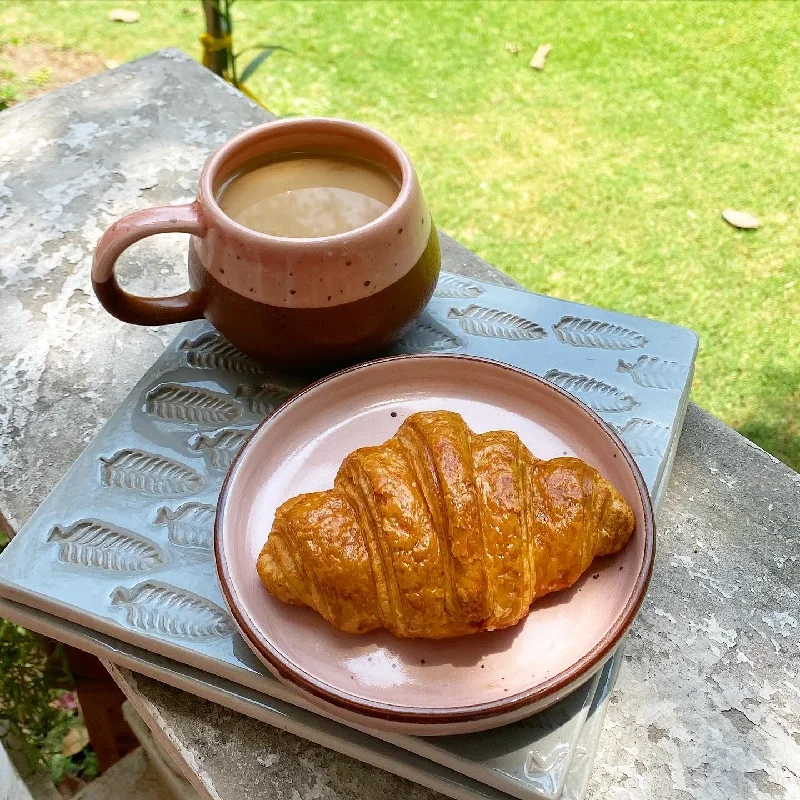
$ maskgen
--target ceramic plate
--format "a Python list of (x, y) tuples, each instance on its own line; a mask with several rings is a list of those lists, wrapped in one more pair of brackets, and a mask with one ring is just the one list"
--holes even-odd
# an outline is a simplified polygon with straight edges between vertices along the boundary
[[(495, 362), (469, 357), (424, 355), (385, 359), (340, 372), (300, 392), (255, 431), (232, 465), (223, 488), (217, 513), (215, 545), (220, 584), (237, 624), (253, 651), (276, 676), (328, 713), (363, 727), (420, 735), (463, 733), (505, 725), (558, 701), (597, 671), (633, 620), (646, 591), (654, 555), (654, 526), (650, 498), (638, 468), (618, 436), (593, 412), (560, 389), (528, 373)], [(509, 629), (446, 640), (403, 640), (384, 631), (354, 637), (337, 631), (313, 610), (289, 606), (272, 597), (261, 585), (254, 564), (270, 530), (276, 508), (292, 495), (329, 488), (343, 457), (358, 447), (379, 444), (393, 435), (404, 418), (420, 410), (456, 410), (476, 433), (499, 429), (514, 430), (535, 455), (544, 458), (575, 454), (594, 466), (621, 491), (636, 514), (636, 531), (620, 555), (597, 560), (574, 587), (538, 600), (525, 620)]]

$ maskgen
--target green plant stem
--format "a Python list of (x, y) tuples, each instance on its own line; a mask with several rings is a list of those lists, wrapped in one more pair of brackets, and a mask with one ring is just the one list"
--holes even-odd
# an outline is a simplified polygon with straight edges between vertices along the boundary
[[(211, 36), (215, 38), (221, 38), (225, 32), (224, 25), (225, 23), (224, 14), (216, 0), (203, 0), (202, 4), (205, 16), (206, 28), (206, 32)], [(224, 77), (228, 66), (228, 49), (222, 49), (209, 54), (209, 60), (208, 67), (219, 76)], [(225, 4), (225, 0), (221, 1)]]

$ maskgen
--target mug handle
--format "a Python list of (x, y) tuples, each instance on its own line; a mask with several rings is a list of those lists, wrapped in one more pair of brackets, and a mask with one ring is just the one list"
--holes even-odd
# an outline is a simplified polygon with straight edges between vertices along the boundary
[(190, 204), (151, 208), (137, 211), (117, 221), (102, 236), (95, 249), (92, 267), (92, 283), (94, 291), (104, 308), (115, 317), (125, 322), (141, 325), (159, 325), (193, 320), (203, 317), (204, 303), (201, 293), (190, 290), (177, 295), (162, 297), (137, 296), (129, 293), (120, 287), (115, 274), (115, 264), (122, 252), (137, 241), (158, 233), (182, 232), (201, 237), (206, 236), (207, 228), (203, 221), (199, 201)]

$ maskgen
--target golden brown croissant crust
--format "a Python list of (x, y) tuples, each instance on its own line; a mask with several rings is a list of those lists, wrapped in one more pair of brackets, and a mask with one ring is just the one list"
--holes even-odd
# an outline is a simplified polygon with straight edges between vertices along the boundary
[(384, 627), (402, 637), (443, 638), (512, 626), (526, 615), (534, 599), (574, 584), (596, 556), (616, 553), (626, 544), (634, 528), (633, 512), (617, 490), (581, 459), (566, 457), (543, 461), (532, 455), (516, 434), (504, 430), (475, 435), (456, 412), (438, 411), (413, 414), (385, 444), (356, 450), (344, 459), (331, 490), (296, 496), (278, 508), (270, 535), (256, 566), (266, 589), (286, 603), (312, 607), (339, 630), (356, 634)]

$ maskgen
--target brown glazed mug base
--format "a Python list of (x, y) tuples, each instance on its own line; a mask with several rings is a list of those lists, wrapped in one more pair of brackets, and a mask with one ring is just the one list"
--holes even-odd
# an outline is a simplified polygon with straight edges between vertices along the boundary
[(431, 227), (428, 243), (416, 264), (401, 278), (381, 291), (352, 302), (324, 307), (301, 308), (269, 305), (249, 299), (218, 282), (202, 264), (196, 252), (193, 238), (190, 242), (188, 260), (190, 285), (193, 293), (201, 297), (205, 316), (216, 328), (224, 327), (224, 335), (238, 348), (260, 362), (273, 366), (302, 372), (346, 365), (385, 353), (407, 333), (430, 300), (436, 284), (440, 266), (440, 245), (435, 227)]

